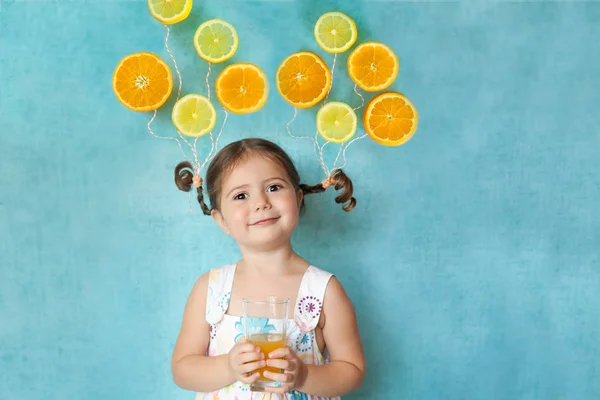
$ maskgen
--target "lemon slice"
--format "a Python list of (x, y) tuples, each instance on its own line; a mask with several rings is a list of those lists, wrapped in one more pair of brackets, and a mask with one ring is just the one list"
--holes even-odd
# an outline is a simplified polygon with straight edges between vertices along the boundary
[(314, 35), (317, 42), (322, 49), (331, 53), (341, 53), (349, 49), (357, 41), (357, 29), (354, 21), (344, 13), (338, 12), (329, 12), (321, 16), (317, 21), (314, 28)]
[(214, 107), (208, 98), (204, 96), (196, 94), (189, 94), (177, 101), (173, 108), (172, 116), (172, 120), (175, 126), (180, 133), (187, 136), (197, 138), (211, 131), (215, 124), (216, 120), (216, 112)]
[(207, 62), (218, 63), (225, 61), (233, 56), (237, 49), (238, 45), (238, 37), (235, 28), (229, 23), (220, 19), (212, 19), (201, 24), (196, 31), (194, 38), (194, 45), (199, 56)]
[(148, 0), (148, 7), (153, 17), (165, 24), (174, 24), (187, 18), (191, 11), (192, 7), (192, 0)]
[(327, 141), (335, 143), (343, 143), (350, 139), (355, 133), (357, 125), (357, 117), (353, 109), (347, 104), (340, 102), (329, 102), (318, 111), (316, 119), (318, 133)]

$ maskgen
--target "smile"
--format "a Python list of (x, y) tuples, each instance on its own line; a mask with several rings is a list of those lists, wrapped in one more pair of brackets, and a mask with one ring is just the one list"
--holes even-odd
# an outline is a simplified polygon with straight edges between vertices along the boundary
[(251, 224), (251, 226), (263, 226), (270, 225), (276, 222), (279, 218), (280, 217), (275, 217), (277, 218), (271, 218), (260, 220), (256, 222)]

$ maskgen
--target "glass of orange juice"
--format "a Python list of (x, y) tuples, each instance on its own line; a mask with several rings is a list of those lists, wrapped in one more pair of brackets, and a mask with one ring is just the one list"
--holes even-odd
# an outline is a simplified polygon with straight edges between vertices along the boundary
[[(289, 299), (272, 296), (262, 298), (246, 298), (242, 299), (243, 305), (245, 336), (248, 341), (258, 347), (264, 355), (264, 359), (267, 360), (269, 353), (279, 348), (285, 347), (285, 341), (287, 332), (288, 312), (288, 307)], [(260, 373), (260, 378), (249, 388), (253, 391), (264, 391), (265, 387), (272, 386), (276, 386), (280, 383), (270, 380), (263, 375), (266, 370), (281, 374), (281, 369), (270, 367), (264, 367), (254, 371)]]

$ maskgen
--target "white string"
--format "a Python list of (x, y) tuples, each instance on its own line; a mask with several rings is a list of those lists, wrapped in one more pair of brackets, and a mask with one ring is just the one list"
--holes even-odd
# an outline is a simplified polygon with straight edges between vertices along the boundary
[(164, 40), (166, 50), (170, 57), (174, 65), (179, 81), (179, 85), (177, 97), (176, 101), (179, 100), (181, 94), (182, 84), (182, 78), (178, 67), (175, 58), (170, 50), (169, 46), (168, 45), (168, 41), (170, 34), (170, 29), (168, 25), (164, 24), (165, 27), (167, 31), (165, 38), (165, 42)]
[[(323, 151), (326, 145), (331, 142), (327, 141), (323, 146), (319, 146), (318, 140), (319, 134), (316, 130), (314, 139), (315, 145), (315, 153), (319, 152), (318, 153), (318, 160), (325, 173), (327, 178), (331, 177), (330, 176), (330, 171), (326, 164), (324, 160)], [(337, 53), (335, 52), (330, 73), (331, 75), (331, 83), (327, 91), (325, 98), (321, 104), (320, 109), (325, 105), (327, 101), (333, 86), (334, 78), (335, 67), (337, 58)]]
[(209, 78), (211, 71), (211, 65), (212, 64), (208, 63), (208, 70), (205, 78), (205, 82), (207, 89), (207, 96), (210, 101), (211, 96), (209, 80)]
[(357, 86), (355, 83), (354, 88), (354, 92), (361, 98), (361, 102), (362, 101), (360, 106), (353, 108), (355, 111), (363, 107), (365, 102), (364, 98), (361, 93), (357, 90)]
[[(220, 131), (218, 135), (217, 136), (216, 142), (214, 148), (215, 154), (213, 154), (211, 155), (211, 159), (213, 158), (216, 153), (217, 148), (218, 150), (218, 145), (219, 139), (222, 133), (225, 126), (226, 122), (228, 118), (228, 113), (224, 108), (223, 112), (224, 110), (225, 117)], [(214, 150), (211, 150), (211, 154), (213, 151)]]
[(211, 147), (210, 151), (207, 156), (203, 162), (199, 167), (199, 171), (203, 170), (207, 163), (213, 158), (216, 153), (216, 150), (218, 146), (218, 142), (221, 135), (224, 129), (224, 127), (228, 118), (228, 113), (224, 109), (225, 117), (223, 123), (219, 132), (217, 136), (215, 141), (214, 139), (211, 131), (209, 134), (211, 142)]
[(160, 136), (155, 134), (152, 129), (151, 126), (152, 122), (153, 122), (157, 115), (157, 110), (154, 110), (153, 115), (147, 125), (148, 131), (151, 135), (159, 139), (174, 140), (172, 141), (178, 142), (177, 143), (182, 154), (185, 159), (191, 162), (191, 161), (184, 151), (180, 141), (177, 138)]
[(331, 70), (331, 83), (328, 90), (323, 103), (322, 106), (327, 102), (330, 92), (333, 86), (334, 78), (334, 73), (337, 57), (337, 52), (336, 54), (335, 52)]
[[(339, 167), (336, 169), (341, 169), (345, 167), (347, 163), (346, 156), (346, 151), (351, 144), (359, 140), (363, 139), (369, 135), (367, 134), (365, 134), (361, 136), (353, 139), (346, 145), (342, 151), (343, 164)], [(335, 162), (334, 163), (334, 167), (336, 162), (337, 164), (337, 157)]]
[[(165, 38), (165, 42), (164, 40), (166, 50), (170, 57), (173, 63), (179, 82), (178, 92), (176, 101), (180, 100), (182, 85), (182, 79), (180, 71), (177, 65), (176, 60), (169, 47), (168, 41), (170, 34), (170, 29), (168, 25), (164, 24), (167, 32)], [(193, 147), (182, 134), (177, 130), (179, 137), (187, 144), (191, 151), (195, 162), (196, 166), (198, 166), (198, 161), (196, 148), (195, 143)], [(181, 143), (178, 141), (179, 144), (181, 148)]]
[(322, 162), (322, 157), (319, 156), (319, 145), (316, 139), (309, 136), (297, 136), (292, 133), (290, 128), (290, 124), (296, 119), (297, 115), (297, 111), (298, 111), (296, 107), (294, 107), (294, 114), (291, 120), (286, 123), (286, 129), (289, 136), (295, 139), (305, 139), (309, 140), (313, 143), (314, 153), (315, 157), (325, 172), (327, 173), (327, 167), (323, 161)]

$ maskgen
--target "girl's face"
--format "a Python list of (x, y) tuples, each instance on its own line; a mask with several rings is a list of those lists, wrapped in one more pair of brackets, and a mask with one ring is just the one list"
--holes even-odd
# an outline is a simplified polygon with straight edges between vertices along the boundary
[(248, 248), (264, 249), (276, 247), (289, 241), (298, 221), (300, 207), (302, 200), (302, 191), (295, 189), (285, 169), (278, 163), (260, 155), (251, 155), (238, 164), (223, 181), (220, 196), (220, 210), (213, 211), (213, 217), (225, 232), (233, 237), (239, 245)]

